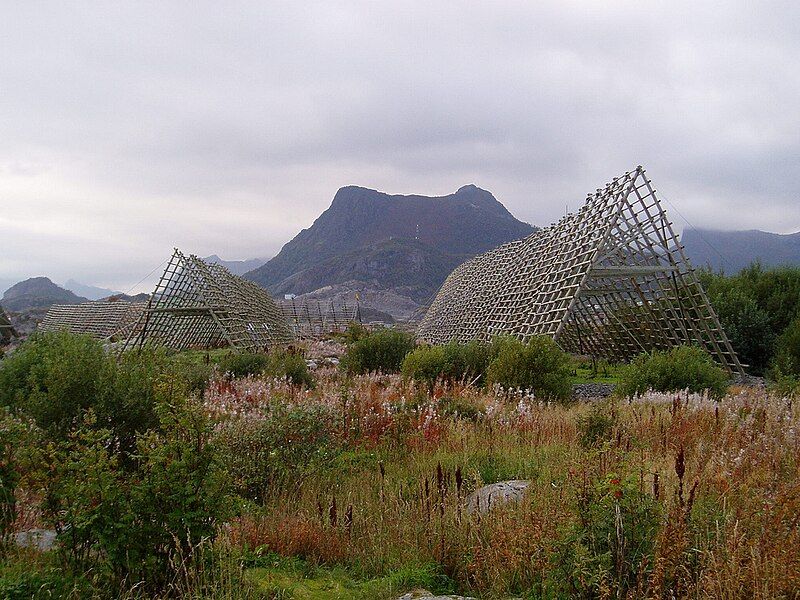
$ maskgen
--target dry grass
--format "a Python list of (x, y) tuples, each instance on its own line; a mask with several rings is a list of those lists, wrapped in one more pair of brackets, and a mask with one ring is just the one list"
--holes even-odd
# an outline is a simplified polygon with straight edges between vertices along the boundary
[[(410, 562), (434, 561), (465, 590), (492, 596), (515, 593), (602, 597), (793, 598), (800, 589), (800, 501), (798, 409), (788, 401), (743, 388), (719, 403), (694, 395), (649, 395), (634, 402), (621, 402), (605, 407), (614, 424), (603, 443), (591, 448), (581, 446), (581, 424), (592, 409), (587, 405), (547, 405), (530, 398), (490, 394), (465, 386), (420, 390), (394, 377), (360, 377), (345, 385), (329, 372), (313, 392), (299, 392), (281, 383), (249, 379), (215, 388), (207, 396), (208, 408), (222, 420), (258, 418), (260, 403), (276, 400), (294, 404), (320, 403), (329, 408), (340, 455), (298, 484), (274, 489), (258, 513), (238, 523), (237, 543), (302, 557), (318, 563), (344, 565), (375, 576)], [(575, 543), (575, 532), (593, 524), (581, 523), (581, 503), (601, 490), (614, 488), (609, 510), (621, 511), (623, 493), (654, 502), (658, 517), (651, 550), (635, 566), (634, 578), (624, 583), (619, 574), (634, 554), (635, 533), (623, 530), (624, 515), (618, 516), (612, 557), (581, 556), (592, 549)], [(531, 479), (527, 500), (480, 517), (465, 514), (464, 497), (483, 483), (512, 478)], [(563, 575), (566, 563), (572, 570), (568, 582)]]
[[(462, 591), (481, 597), (706, 598), (759, 600), (800, 597), (800, 410), (788, 400), (768, 396), (764, 392), (740, 387), (719, 403), (697, 395), (650, 394), (634, 402), (601, 403), (599, 411), (609, 422), (594, 445), (586, 444), (585, 425), (599, 409), (589, 404), (561, 405), (542, 403), (533, 398), (484, 391), (465, 385), (418, 388), (394, 376), (368, 376), (345, 380), (332, 370), (321, 374), (315, 390), (303, 391), (284, 382), (253, 378), (212, 381), (205, 395), (205, 406), (226, 433), (268, 419), (267, 406), (277, 402), (289, 407), (323, 406), (330, 420), (325, 425), (332, 447), (325, 460), (303, 467), (290, 463), (260, 505), (249, 505), (227, 529), (219, 544), (232, 568), (207, 569), (202, 586), (187, 577), (182, 589), (212, 589), (215, 579), (228, 579), (218, 597), (244, 597), (244, 591), (232, 591), (243, 576), (237, 554), (254, 549), (303, 559), (310, 564), (345, 569), (355, 577), (378, 578), (412, 565), (434, 565)], [(465, 512), (465, 498), (482, 484), (509, 479), (527, 479), (531, 482), (524, 500), (477, 516)], [(22, 516), (33, 523), (36, 513), (23, 509)], [(303, 445), (301, 436), (288, 436), (288, 443)]]

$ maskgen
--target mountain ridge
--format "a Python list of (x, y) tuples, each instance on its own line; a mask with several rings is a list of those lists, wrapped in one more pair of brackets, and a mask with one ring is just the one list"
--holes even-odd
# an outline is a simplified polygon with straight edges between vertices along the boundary
[(205, 262), (212, 264), (217, 264), (226, 268), (234, 275), (241, 275), (258, 268), (266, 263), (270, 259), (261, 258), (257, 258), (242, 260), (223, 260), (216, 253), (202, 259)]
[(303, 229), (263, 266), (244, 275), (276, 295), (309, 293), (321, 287), (355, 281), (369, 284), (378, 289), (396, 291), (420, 304), (432, 296), (453, 268), (465, 260), (509, 241), (527, 236), (536, 228), (517, 219), (489, 192), (469, 183), (446, 196), (394, 195), (360, 186), (344, 186), (337, 191), (330, 205), (309, 228)]
[(90, 300), (98, 300), (110, 296), (120, 294), (120, 292), (109, 289), (87, 284), (84, 284), (74, 279), (68, 279), (63, 285), (59, 286), (77, 295), (84, 297)]
[(800, 265), (800, 232), (789, 234), (778, 234), (755, 229), (730, 231), (701, 228), (686, 228), (681, 235), (681, 242), (694, 267), (709, 267), (714, 270), (734, 274), (756, 261), (767, 267), (774, 267), (790, 265)]
[(55, 284), (48, 277), (33, 277), (17, 283), (6, 290), (0, 303), (6, 309), (17, 312), (37, 308), (44, 308), (54, 304), (76, 304), (88, 301), (88, 299), (77, 295)]

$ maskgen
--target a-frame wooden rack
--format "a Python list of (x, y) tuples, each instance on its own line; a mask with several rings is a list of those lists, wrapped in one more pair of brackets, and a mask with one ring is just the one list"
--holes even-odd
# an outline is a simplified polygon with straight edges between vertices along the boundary
[(523, 339), (537, 335), (550, 335), (565, 351), (624, 361), (642, 352), (685, 344), (700, 345), (730, 371), (742, 372), (742, 368), (650, 182), (641, 166), (590, 194), (582, 208), (551, 226), (479, 256), (457, 267), (444, 283), (420, 325), (417, 335), (429, 343), (476, 340), (487, 341), (496, 334), (510, 334)]
[(132, 336), (123, 344), (123, 350), (142, 346), (148, 342), (179, 350), (191, 348), (208, 348), (228, 346), (238, 350), (257, 351), (291, 342), (294, 337), (285, 318), (272, 298), (259, 286), (232, 274), (223, 266), (207, 263), (193, 255), (186, 256), (176, 248), (152, 295)]

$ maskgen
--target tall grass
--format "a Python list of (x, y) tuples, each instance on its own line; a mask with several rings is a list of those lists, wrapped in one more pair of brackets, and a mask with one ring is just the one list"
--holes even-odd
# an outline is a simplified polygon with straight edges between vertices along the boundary
[[(288, 579), (346, 573), (349, 579), (374, 583), (352, 592), (352, 597), (380, 597), (419, 585), (484, 597), (563, 598), (792, 598), (800, 587), (800, 409), (789, 400), (749, 388), (733, 388), (721, 402), (693, 393), (646, 393), (633, 401), (565, 405), (543, 401), (520, 392), (500, 392), (458, 383), (416, 384), (397, 375), (346, 376), (331, 369), (317, 371), (317, 386), (307, 390), (284, 380), (260, 376), (212, 378), (202, 397), (203, 409), (214, 421), (215, 443), (239, 460), (227, 461), (231, 477), (244, 481), (254, 469), (246, 457), (259, 455), (273, 471), (250, 502), (243, 500), (214, 543), (203, 547), (203, 559), (181, 566), (178, 553), (168, 594), (202, 598), (291, 597)], [(513, 479), (531, 481), (522, 501), (493, 507), (488, 513), (466, 511), (466, 498), (483, 484)], [(236, 428), (266, 432), (244, 446)], [(137, 597), (136, 583), (131, 583), (127, 597)], [(30, 490), (20, 490), (19, 500), (29, 499)], [(282, 576), (263, 580), (278, 567)]]
[[(677, 597), (739, 597), (742, 592), (754, 598), (792, 597), (800, 583), (800, 562), (790, 550), (800, 538), (796, 516), (800, 511), (798, 409), (788, 401), (743, 388), (718, 403), (700, 394), (646, 394), (636, 401), (611, 403), (598, 408), (585, 405), (562, 406), (515, 395), (498, 396), (456, 385), (418, 388), (396, 376), (359, 377), (345, 390), (333, 376), (324, 377), (318, 389), (297, 397), (276, 383), (249, 381), (208, 396), (209, 410), (252, 411), (260, 396), (295, 403), (324, 405), (331, 415), (329, 434), (337, 439), (337, 453), (299, 484), (276, 487), (258, 510), (245, 514), (233, 526), (233, 538), (240, 546), (300, 557), (316, 565), (343, 566), (365, 577), (379, 576), (418, 561), (435, 563), (463, 591), (497, 597), (514, 594), (530, 597), (662, 597), (677, 590)], [(509, 479), (528, 479), (532, 482), (523, 502), (497, 508), (484, 515), (465, 513), (465, 497), (482, 484)], [(455, 400), (475, 408), (473, 419), (442, 410), (442, 402)], [(586, 444), (586, 429), (599, 412), (606, 414), (602, 434)]]

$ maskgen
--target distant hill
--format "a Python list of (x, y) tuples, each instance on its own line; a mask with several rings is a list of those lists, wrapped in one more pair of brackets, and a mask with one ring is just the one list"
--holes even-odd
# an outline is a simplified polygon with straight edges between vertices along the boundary
[(55, 284), (48, 277), (36, 277), (17, 283), (6, 291), (0, 303), (6, 309), (17, 312), (35, 308), (47, 307), (53, 304), (75, 304), (87, 301), (87, 298), (79, 296)]
[(680, 238), (690, 260), (695, 267), (709, 267), (732, 274), (741, 270), (757, 260), (764, 266), (800, 265), (800, 232), (792, 234), (777, 234), (755, 230), (733, 231), (720, 231), (704, 229), (686, 229)]
[(201, 259), (206, 262), (223, 266), (235, 275), (241, 275), (258, 268), (265, 264), (269, 260), (267, 259), (257, 258), (253, 259), (234, 261), (230, 261), (222, 260), (217, 254)]
[(119, 294), (120, 292), (104, 288), (83, 284), (73, 279), (70, 279), (62, 286), (67, 290), (71, 291), (77, 295), (82, 296), (91, 300), (98, 300), (113, 295)]
[(133, 296), (122, 293), (118, 293), (107, 297), (101, 298), (101, 300), (112, 301), (139, 302), (147, 302), (150, 298), (150, 294), (144, 293), (140, 293)]
[[(489, 192), (471, 184), (447, 196), (394, 195), (356, 186), (343, 187), (337, 192), (330, 207), (320, 215), (310, 228), (303, 230), (282, 248), (279, 254), (262, 266), (244, 275), (277, 295), (309, 293), (324, 287), (347, 283), (349, 289), (364, 288), (389, 291), (419, 304), (428, 301), (454, 267), (469, 258), (507, 242), (527, 236), (535, 230), (532, 226), (518, 220)], [(391, 306), (374, 306), (397, 316)]]

